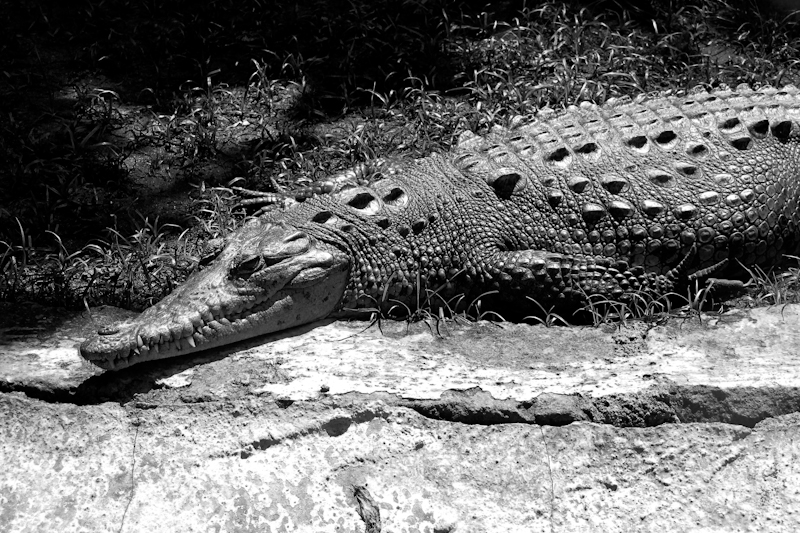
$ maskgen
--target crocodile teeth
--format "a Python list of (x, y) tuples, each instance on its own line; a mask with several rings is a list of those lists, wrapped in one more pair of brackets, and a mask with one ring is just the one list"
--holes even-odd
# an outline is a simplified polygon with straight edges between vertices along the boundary
[(182, 342), (180, 338), (179, 338), (174, 341), (174, 344), (177, 350), (182, 350), (183, 348)]
[(193, 348), (196, 348), (196, 344), (193, 338), (193, 337), (190, 336), (185, 339), (188, 344)]
[(144, 346), (144, 342), (141, 336), (142, 335), (137, 334), (137, 343), (139, 348), (143, 347)]

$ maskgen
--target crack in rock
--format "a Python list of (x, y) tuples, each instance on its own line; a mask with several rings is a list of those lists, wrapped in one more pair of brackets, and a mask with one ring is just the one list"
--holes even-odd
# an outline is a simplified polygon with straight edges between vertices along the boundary
[(381, 533), (381, 524), (380, 509), (366, 487), (362, 485), (353, 486), (353, 491), (357, 504), (357, 512), (365, 524), (365, 533)]
[(766, 388), (740, 387), (725, 389), (709, 386), (681, 386), (666, 381), (640, 393), (610, 395), (597, 398), (586, 397), (580, 394), (543, 393), (530, 401), (518, 401), (511, 399), (497, 399), (479, 387), (462, 390), (447, 390), (436, 400), (402, 399), (399, 404), (412, 409), (428, 418), (469, 424), (488, 425), (515, 423), (561, 426), (580, 421), (608, 424), (620, 427), (650, 427), (668, 423), (699, 423), (721, 422), (751, 428), (765, 419), (800, 411), (800, 389), (792, 387), (780, 387)]

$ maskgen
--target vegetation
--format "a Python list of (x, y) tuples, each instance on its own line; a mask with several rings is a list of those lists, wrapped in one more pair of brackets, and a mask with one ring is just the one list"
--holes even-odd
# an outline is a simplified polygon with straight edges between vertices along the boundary
[[(466, 0), (311, 0), (304, 2), (251, 0), (192, 2), (177, 0), (85, 0), (77, 2), (42, 0), (3, 5), (0, 90), (0, 300), (30, 299), (67, 306), (109, 304), (141, 309), (160, 299), (196, 267), (209, 241), (232, 231), (246, 216), (231, 188), (234, 184), (267, 191), (288, 190), (380, 155), (421, 156), (450, 147), (462, 131), (484, 132), (546, 106), (560, 108), (585, 99), (600, 103), (610, 97), (744, 83), (781, 85), (800, 81), (800, 33), (796, 19), (763, 12), (750, 0), (677, 0), (636, 8), (633, 2), (481, 2)], [(753, 272), (758, 298), (772, 304), (796, 300), (796, 270), (782, 273)], [(592, 302), (586, 309), (595, 321), (673, 312), (668, 298), (622, 307), (616, 302)], [(543, 310), (543, 323), (558, 323), (570, 320)], [(689, 294), (688, 303), (700, 304), (706, 293)]]

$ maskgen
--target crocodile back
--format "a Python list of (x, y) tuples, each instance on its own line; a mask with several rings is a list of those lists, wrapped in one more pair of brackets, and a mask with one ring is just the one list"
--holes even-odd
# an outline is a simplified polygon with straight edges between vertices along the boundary
[(539, 249), (570, 256), (593, 256), (626, 261), (632, 266), (643, 266), (650, 272), (666, 272), (692, 252), (691, 269), (697, 271), (733, 259), (745, 265), (772, 263), (782, 253), (796, 253), (800, 223), (798, 207), (800, 164), (800, 91), (794, 87), (753, 89), (741, 87), (736, 90), (611, 102), (601, 106), (586, 103), (559, 113), (541, 114), (534, 123), (496, 130), (484, 137), (466, 135), (451, 159), (461, 173), (488, 184), (494, 190), (505, 229), (503, 238), (509, 249)]

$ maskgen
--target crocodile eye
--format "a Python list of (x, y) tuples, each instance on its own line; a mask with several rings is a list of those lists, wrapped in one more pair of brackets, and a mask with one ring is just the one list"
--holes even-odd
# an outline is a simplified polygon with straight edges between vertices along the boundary
[(199, 267), (205, 267), (212, 263), (219, 255), (221, 253), (218, 251), (213, 251), (206, 254), (200, 258), (199, 263)]
[(203, 255), (199, 261), (199, 266), (204, 267), (211, 263), (215, 259), (216, 259), (224, 248), (224, 243), (223, 239), (213, 239), (207, 242), (206, 245), (205, 255)]
[(261, 264), (261, 256), (252, 256), (235, 266), (233, 270), (232, 275), (239, 278), (245, 279), (251, 276), (256, 271), (257, 271)]
[(210, 253), (205, 255), (199, 260), (199, 265), (202, 267), (208, 266), (217, 256), (218, 254), (214, 253)]

